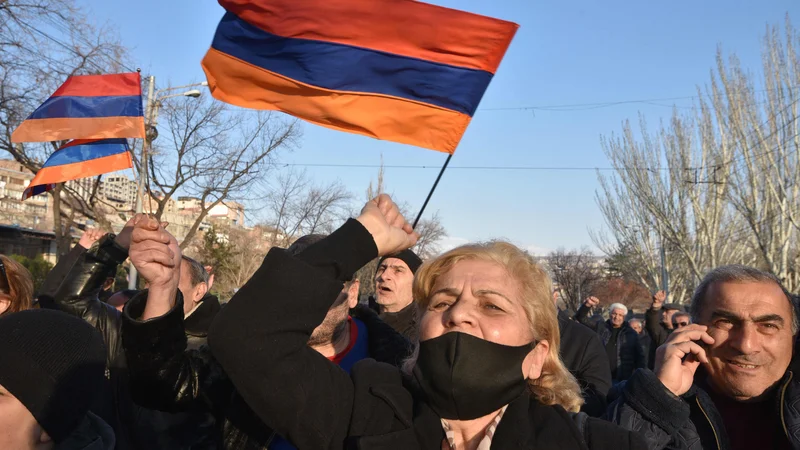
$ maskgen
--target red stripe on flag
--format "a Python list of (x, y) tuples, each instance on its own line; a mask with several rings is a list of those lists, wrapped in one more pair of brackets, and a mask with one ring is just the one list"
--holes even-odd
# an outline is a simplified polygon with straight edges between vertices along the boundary
[(140, 74), (135, 72), (133, 73), (127, 73), (103, 75), (95, 75), (73, 76), (68, 78), (64, 83), (51, 97), (58, 96), (82, 96), (87, 97), (110, 96), (130, 96), (137, 95), (141, 96), (141, 87)]
[(495, 73), (518, 27), (515, 23), (411, 0), (394, 0), (388, 1), (366, 0), (218, 0), (223, 7), (245, 21), (270, 33), (284, 37), (324, 41), (371, 49), (423, 60)]

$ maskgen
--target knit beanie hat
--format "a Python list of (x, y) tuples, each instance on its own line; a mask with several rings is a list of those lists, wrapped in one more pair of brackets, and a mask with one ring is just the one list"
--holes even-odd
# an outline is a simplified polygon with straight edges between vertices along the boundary
[(35, 309), (10, 314), (0, 319), (0, 384), (24, 405), (53, 440), (57, 443), (68, 437), (85, 417), (104, 379), (105, 369), (105, 356), (104, 343), (99, 332), (82, 320), (58, 311)]
[(381, 258), (379, 262), (379, 266), (385, 260), (390, 258), (394, 258), (399, 259), (406, 263), (410, 270), (415, 274), (418, 268), (422, 265), (422, 261), (414, 252), (409, 249), (390, 255), (387, 255)]

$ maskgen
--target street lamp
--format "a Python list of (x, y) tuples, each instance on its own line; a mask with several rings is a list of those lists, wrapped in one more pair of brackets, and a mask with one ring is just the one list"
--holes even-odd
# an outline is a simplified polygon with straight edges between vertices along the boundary
[[(136, 202), (135, 211), (138, 214), (143, 212), (143, 200), (145, 185), (144, 185), (147, 172), (147, 148), (158, 135), (155, 125), (157, 121), (159, 105), (166, 99), (181, 96), (191, 98), (199, 98), (203, 93), (195, 88), (181, 93), (159, 96), (159, 94), (171, 91), (199, 86), (208, 86), (207, 81), (186, 85), (167, 88), (155, 91), (155, 77), (151, 75), (149, 79), (148, 95), (146, 100), (145, 109), (145, 121), (146, 137), (143, 139), (141, 153), (141, 161), (138, 184), (138, 194)], [(137, 289), (138, 274), (135, 266), (131, 265), (130, 270), (129, 285), (129, 289)]]

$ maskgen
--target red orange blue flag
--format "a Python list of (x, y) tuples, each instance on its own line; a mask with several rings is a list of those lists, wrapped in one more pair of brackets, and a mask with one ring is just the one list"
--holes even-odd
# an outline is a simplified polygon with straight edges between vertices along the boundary
[(202, 63), (213, 97), (241, 107), (282, 111), (313, 123), (339, 130), (450, 153), (454, 152), (498, 67), (518, 27), (514, 23), (410, 0), (376, 1), (352, 0), (218, 0), (227, 11), (219, 24), (211, 46)]
[(12, 134), (12, 142), (43, 142), (76, 139), (133, 138), (145, 138), (140, 76), (138, 72), (120, 74), (75, 76), (69, 77), (57, 91), (16, 128)]
[(81, 178), (96, 176), (102, 174), (134, 167), (126, 138), (115, 138), (99, 140), (74, 140), (64, 145), (51, 155), (34, 177), (29, 186), (23, 194), (23, 200), (52, 189), (49, 185)]

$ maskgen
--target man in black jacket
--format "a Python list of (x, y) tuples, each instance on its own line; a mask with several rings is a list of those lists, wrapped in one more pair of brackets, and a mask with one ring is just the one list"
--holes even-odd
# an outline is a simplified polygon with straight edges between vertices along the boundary
[(655, 352), (657, 348), (664, 344), (673, 330), (673, 326), (672, 319), (673, 315), (682, 309), (679, 305), (673, 304), (664, 304), (667, 294), (663, 291), (659, 291), (653, 295), (651, 308), (648, 309), (645, 316), (645, 328), (651, 339), (650, 352), (648, 356), (649, 369), (653, 369), (655, 358)]
[(645, 367), (649, 367), (650, 355), (650, 351), (652, 343), (652, 339), (649, 334), (644, 328), (644, 325), (642, 320), (638, 318), (629, 319), (628, 323), (632, 329), (636, 332), (639, 337), (639, 341), (641, 346), (643, 350)]
[(595, 418), (602, 416), (607, 406), (606, 397), (611, 386), (611, 371), (601, 342), (596, 333), (584, 326), (570, 319), (568, 314), (564, 311), (558, 311), (558, 320), (561, 345), (559, 351), (560, 356), (565, 365), (580, 384), (585, 403), (580, 410)]
[(612, 378), (615, 383), (626, 380), (630, 377), (637, 368), (645, 367), (643, 350), (639, 342), (638, 336), (625, 320), (627, 309), (624, 305), (617, 303), (611, 305), (609, 309), (609, 319), (604, 322), (593, 322), (589, 317), (589, 312), (591, 308), (599, 304), (599, 299), (590, 296), (576, 313), (576, 319), (584, 325), (596, 331), (602, 341), (605, 348), (604, 354), (608, 357)]
[[(121, 339), (121, 313), (114, 306), (100, 301), (98, 295), (109, 275), (116, 273), (118, 265), (127, 259), (134, 221), (145, 216), (141, 215), (128, 222), (119, 235), (107, 234), (98, 230), (87, 230), (76, 248), (71, 251), (48, 276), (44, 284), (46, 288), (38, 296), (41, 308), (56, 309), (83, 319), (101, 332), (106, 345), (109, 382), (99, 388), (107, 391), (105, 397), (109, 400), (95, 409), (113, 427), (117, 436), (117, 448), (166, 449), (192, 448), (203, 449), (216, 447), (210, 439), (210, 415), (196, 413), (168, 414), (157, 411), (144, 410), (132, 401), (128, 378), (128, 371)], [(191, 316), (197, 325), (193, 330), (193, 335), (187, 334), (198, 346), (204, 343), (213, 317), (221, 309), (215, 296), (206, 296), (202, 280), (197, 283), (191, 281), (180, 286), (193, 298), (200, 292), (202, 300)], [(181, 271), (189, 270), (190, 261), (182, 261)]]
[[(129, 302), (124, 311), (123, 338), (135, 400), (144, 406), (173, 411), (206, 411), (214, 413), (216, 422), (215, 438), (220, 448), (228, 449), (289, 449), (294, 448), (258, 418), (235, 389), (207, 346), (188, 350), (184, 333), (187, 322), (183, 318), (183, 296), (174, 286), (181, 281), (170, 278), (168, 286), (154, 283), (149, 292), (143, 292)], [(336, 302), (329, 310), (323, 322), (315, 329), (307, 343), (322, 357), (329, 359), (348, 372), (355, 363), (367, 357), (399, 367), (412, 350), (410, 343), (365, 307), (357, 307), (359, 282), (351, 278), (343, 287)], [(153, 220), (136, 225), (130, 259), (147, 281), (157, 278), (164, 262), (170, 256), (173, 265), (180, 257), (180, 251), (174, 239)], [(287, 250), (291, 254), (301, 253), (310, 245), (323, 239), (321, 235), (303, 236)], [(162, 248), (171, 249), (169, 253), (154, 251), (153, 242), (163, 238)]]
[(624, 394), (609, 409), (609, 416), (615, 422), (647, 438), (650, 449), (710, 450), (715, 449), (787, 449), (800, 447), (800, 411), (796, 406), (800, 401), (800, 383), (789, 368), (795, 337), (798, 330), (798, 318), (790, 295), (775, 276), (750, 267), (735, 265), (719, 267), (707, 274), (693, 296), (691, 310), (694, 324), (675, 330), (657, 352), (655, 371), (638, 370), (622, 390)]
[(419, 320), (419, 311), (413, 300), (412, 289), (415, 273), (423, 262), (412, 250), (408, 249), (401, 252), (381, 258), (375, 276), (375, 294), (370, 300), (370, 307), (378, 313), (380, 318), (405, 337), (411, 342), (416, 342), (418, 338)]

